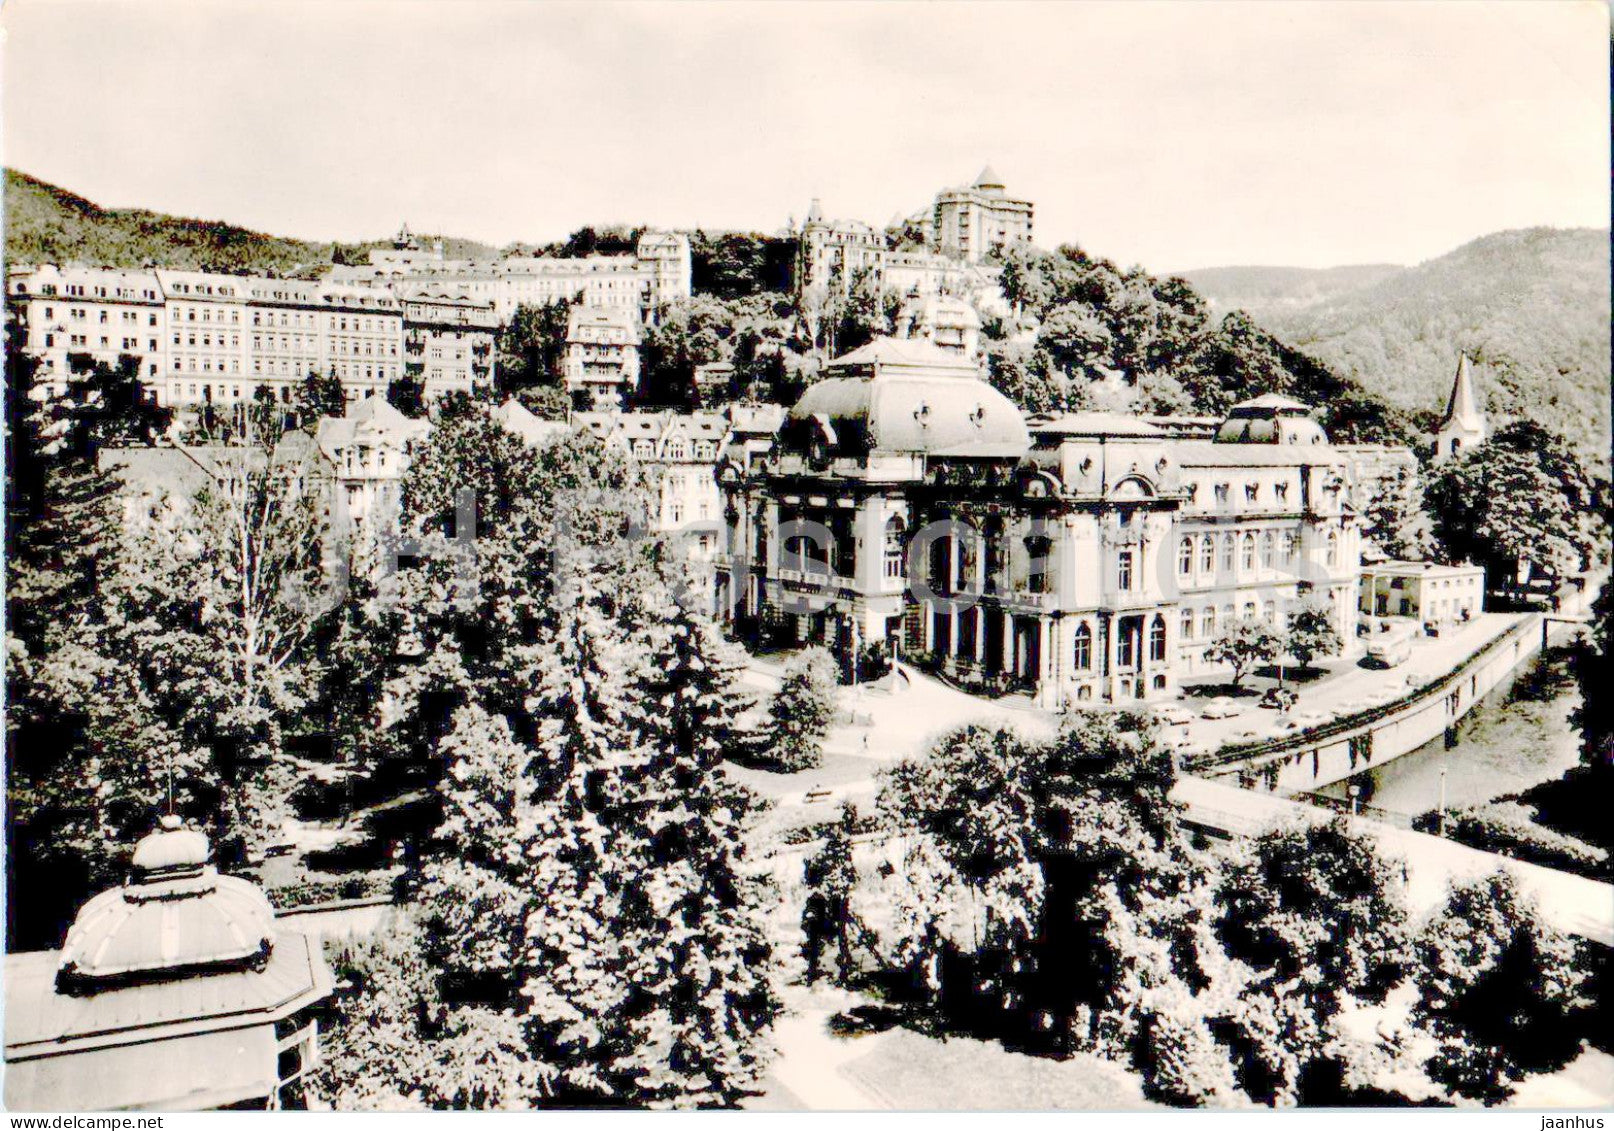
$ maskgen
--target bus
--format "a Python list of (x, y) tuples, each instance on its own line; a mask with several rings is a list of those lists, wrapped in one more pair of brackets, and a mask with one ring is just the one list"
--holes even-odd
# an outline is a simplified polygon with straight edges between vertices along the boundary
[(1418, 628), (1414, 621), (1380, 621), (1367, 638), (1365, 660), (1369, 666), (1392, 668), (1404, 662), (1410, 657), (1413, 640)]

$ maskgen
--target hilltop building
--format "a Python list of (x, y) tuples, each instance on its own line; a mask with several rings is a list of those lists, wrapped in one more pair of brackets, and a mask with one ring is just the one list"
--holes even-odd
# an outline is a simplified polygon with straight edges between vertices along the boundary
[(7, 954), (5, 961), (5, 1106), (10, 1111), (273, 1109), (304, 1107), (303, 1079), (316, 1063), (318, 1048), (316, 1010), (334, 989), (319, 941), (278, 923), (264, 893), (249, 881), (217, 872), (206, 836), (168, 817), (134, 848), (128, 883), (91, 898), (79, 912), (60, 951)]
[(1437, 426), (1433, 448), (1435, 460), (1439, 460), (1454, 456), (1460, 451), (1481, 444), (1489, 434), (1486, 416), (1479, 407), (1468, 360), (1466, 354), (1460, 354), (1458, 365), (1445, 411)]
[(375, 287), (391, 287), (407, 283), (443, 285), (491, 306), (500, 322), (507, 323), (520, 305), (539, 306), (562, 300), (632, 311), (643, 323), (654, 324), (665, 305), (690, 297), (692, 264), (688, 236), (675, 232), (646, 231), (640, 238), (632, 255), (573, 257), (506, 256), (488, 259), (445, 259), (439, 248), (429, 255), (409, 248), (371, 251), (367, 266), (335, 265), (327, 275), (328, 281)]
[(944, 253), (955, 254), (967, 262), (979, 263), (1015, 243), (1032, 243), (1034, 228), (1032, 202), (1007, 197), (1004, 183), (989, 166), (984, 168), (971, 186), (943, 190), (936, 195), (932, 217), (932, 247)]
[(1221, 628), (1242, 616), (1260, 616), (1276, 624), (1301, 599), (1322, 599), (1346, 640), (1355, 638), (1359, 550), (1354, 509), (1346, 493), (1348, 460), (1298, 402), (1267, 396), (1236, 406), (1211, 438), (1188, 438), (1135, 417), (1088, 413), (1030, 420), (982, 379), (974, 363), (925, 339), (881, 339), (836, 360), (787, 414), (770, 448), (727, 452), (719, 470), (732, 532), (714, 574), (716, 602), (738, 631), (826, 644), (843, 654), (872, 644), (934, 664), (967, 682), (1026, 689), (1042, 706), (1169, 697), (1181, 677), (1205, 673), (1204, 648)]

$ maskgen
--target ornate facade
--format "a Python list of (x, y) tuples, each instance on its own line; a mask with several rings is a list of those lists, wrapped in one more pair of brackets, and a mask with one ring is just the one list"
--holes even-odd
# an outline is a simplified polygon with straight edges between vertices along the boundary
[(1255, 614), (1276, 622), (1301, 598), (1327, 601), (1346, 640), (1354, 637), (1359, 553), (1346, 459), (1297, 402), (1266, 396), (1236, 407), (1212, 439), (1189, 439), (1134, 417), (1092, 413), (1028, 420), (966, 360), (923, 340), (882, 339), (837, 360), (787, 415), (770, 449), (731, 454), (720, 469), (730, 538), (716, 576), (717, 598), (739, 630), (825, 643), (842, 652), (878, 645), (981, 683), (1025, 688), (1045, 707), (1174, 695), (1178, 677), (1207, 671), (1202, 655), (1209, 638), (1231, 620)]

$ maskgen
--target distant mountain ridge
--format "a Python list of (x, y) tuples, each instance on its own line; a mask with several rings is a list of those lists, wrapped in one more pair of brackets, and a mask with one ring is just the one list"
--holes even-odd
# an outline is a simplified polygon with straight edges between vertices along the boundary
[(1408, 269), (1398, 264), (1365, 264), (1316, 269), (1310, 268), (1263, 266), (1241, 266), (1209, 268), (1181, 273), (1219, 314), (1232, 309), (1240, 309), (1256, 317), (1270, 309), (1288, 309), (1309, 307), (1344, 293), (1370, 286)]
[[(1387, 270), (1373, 265), (1324, 271), (1328, 285), (1318, 286), (1317, 274), (1303, 269), (1227, 268), (1188, 273), (1188, 280), (1216, 306), (1241, 305), (1262, 327), (1401, 408), (1436, 411), (1443, 408), (1460, 351), (1472, 359), (1477, 386), (1492, 415), (1527, 417), (1565, 435), (1600, 464), (1608, 463), (1610, 431), (1610, 254), (1608, 229), (1530, 228), (1493, 233), (1414, 267)], [(1366, 282), (1330, 291), (1330, 285), (1355, 277)]]

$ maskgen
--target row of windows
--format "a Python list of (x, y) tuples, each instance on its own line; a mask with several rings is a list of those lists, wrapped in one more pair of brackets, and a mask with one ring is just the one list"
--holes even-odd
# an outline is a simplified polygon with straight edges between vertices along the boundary
[[(1254, 532), (1246, 532), (1240, 537), (1225, 532), (1220, 539), (1220, 567), (1223, 573), (1233, 573), (1236, 567), (1245, 571), (1255, 571), (1258, 560), (1260, 568), (1271, 570), (1280, 561), (1287, 563), (1293, 561), (1298, 551), (1298, 537), (1292, 530), (1279, 535), (1272, 531), (1264, 531), (1258, 541)], [(1217, 538), (1212, 533), (1197, 537), (1191, 535), (1180, 537), (1178, 551), (1178, 573), (1188, 577), (1197, 570), (1204, 574), (1214, 573), (1217, 567)], [(1339, 540), (1337, 531), (1329, 531), (1325, 546), (1326, 564), (1331, 568), (1338, 565)]]
[[(1196, 619), (1199, 627), (1198, 636), (1207, 642), (1216, 636), (1218, 625), (1218, 610), (1213, 606), (1207, 606), (1198, 613), (1191, 609), (1183, 609), (1181, 613), (1180, 636), (1183, 641), (1194, 640)], [(1276, 602), (1269, 599), (1258, 605), (1253, 601), (1245, 601), (1241, 615), (1247, 619), (1258, 614), (1270, 624), (1276, 625), (1278, 612)], [(1227, 604), (1221, 608), (1221, 622), (1224, 627), (1233, 623), (1235, 619), (1235, 605)]]
[[(1082, 622), (1073, 635), (1072, 666), (1076, 671), (1092, 671), (1094, 662), (1093, 633), (1088, 623)], [(1165, 662), (1167, 647), (1167, 626), (1163, 616), (1156, 615), (1149, 626), (1147, 634), (1147, 651), (1149, 662)], [(1127, 628), (1118, 630), (1115, 642), (1117, 667), (1123, 669), (1131, 668), (1137, 662), (1138, 633)]]

